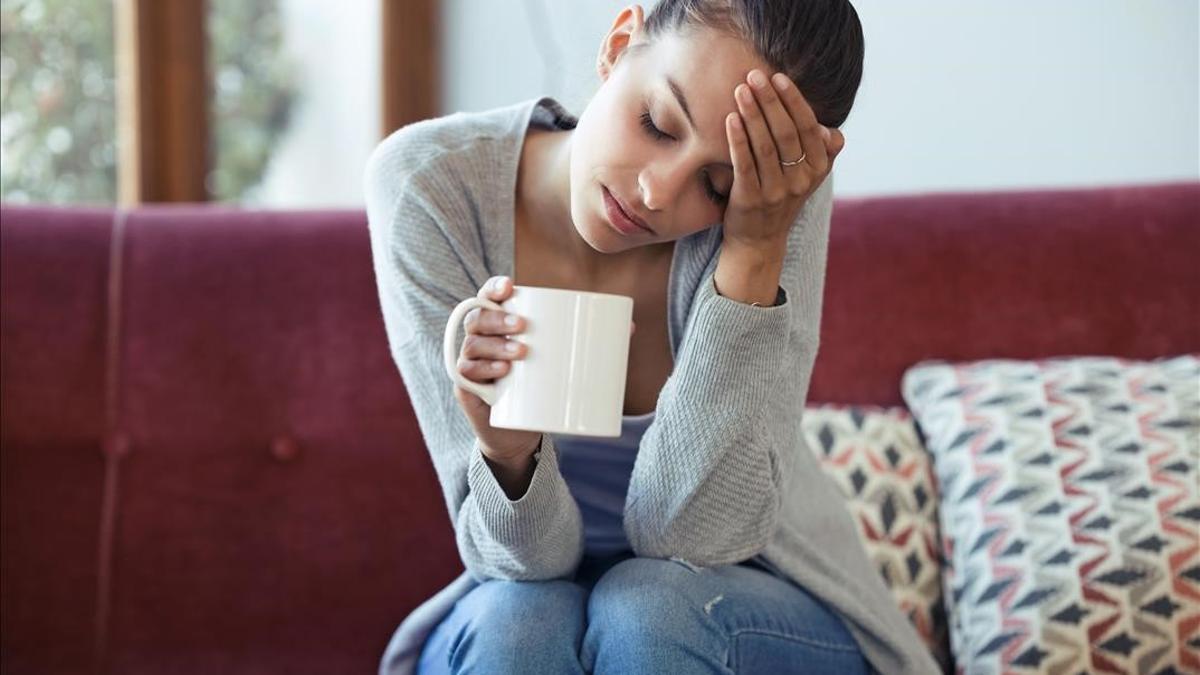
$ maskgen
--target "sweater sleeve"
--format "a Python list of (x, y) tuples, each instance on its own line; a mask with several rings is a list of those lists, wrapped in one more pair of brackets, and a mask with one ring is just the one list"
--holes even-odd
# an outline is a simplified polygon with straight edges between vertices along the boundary
[(718, 256), (709, 261), (693, 300), (672, 372), (658, 397), (656, 418), (642, 438), (625, 502), (624, 529), (633, 550), (638, 556), (681, 559), (700, 566), (732, 564), (760, 554), (776, 530), (784, 493), (794, 465), (795, 453), (804, 451), (799, 427), (818, 346), (832, 198), (832, 175), (810, 196), (789, 234), (777, 305), (758, 308), (717, 294), (713, 278)]
[(576, 568), (584, 550), (580, 512), (558, 468), (558, 451), (550, 434), (544, 434), (535, 456), (535, 470), (526, 494), (510, 501), (484, 459), (472, 426), (453, 395), (454, 384), (443, 368), (442, 335), (451, 311), (463, 299), (474, 296), (488, 276), (477, 232), (462, 232), (476, 220), (446, 171), (439, 168), (436, 152), (421, 146), (408, 128), (395, 132), (376, 149), (367, 164), (365, 187), (372, 258), (390, 352), (405, 386), (444, 495), (462, 562), (474, 579), (540, 580), (570, 576)]

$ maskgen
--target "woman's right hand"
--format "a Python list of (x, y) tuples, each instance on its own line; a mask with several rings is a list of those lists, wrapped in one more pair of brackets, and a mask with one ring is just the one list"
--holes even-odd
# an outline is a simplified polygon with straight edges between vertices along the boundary
[[(464, 317), (465, 335), (457, 363), (457, 369), (466, 379), (485, 385), (509, 373), (513, 360), (525, 357), (528, 348), (525, 344), (506, 336), (520, 334), (526, 328), (524, 319), (516, 315), (489, 309), (475, 308)], [(490, 425), (491, 406), (475, 394), (459, 386), (454, 386), (455, 396), (479, 438), (485, 457), (495, 462), (507, 465), (524, 464), (540, 446), (541, 432), (496, 428)], [(488, 280), (480, 291), (486, 290), (486, 297), (496, 303), (502, 303), (510, 297), (513, 291), (512, 280), (499, 275)], [(505, 324), (506, 319), (515, 319), (515, 324)]]

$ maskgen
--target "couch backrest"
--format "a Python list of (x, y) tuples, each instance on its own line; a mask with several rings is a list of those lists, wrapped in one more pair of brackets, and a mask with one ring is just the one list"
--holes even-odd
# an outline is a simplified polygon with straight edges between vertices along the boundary
[(810, 401), (902, 405), (899, 383), (904, 369), (923, 359), (1033, 358), (1088, 354), (1146, 358), (1200, 351), (1200, 182), (1148, 186), (841, 199), (836, 202), (831, 229), (820, 344), (808, 397)]
[[(0, 218), (0, 459), (2, 463), (2, 654), (6, 671), (84, 672), (98, 659), (104, 672), (370, 672), (391, 631), (409, 611), (461, 571), (442, 497), (383, 331), (364, 216), (360, 211), (270, 212), (204, 207), (147, 207), (126, 214), (103, 210), (4, 206)], [(808, 401), (898, 404), (902, 369), (920, 359), (1096, 353), (1149, 357), (1200, 350), (1199, 183), (1149, 187), (839, 200), (834, 210), (820, 350)]]
[(3, 208), (2, 386), (3, 528), (3, 659), (5, 672), (89, 672), (93, 658), (103, 659), (105, 672), (289, 673), (372, 672), (392, 629), (417, 604), (461, 571), (442, 497), (384, 334), (362, 212), (273, 213), (194, 208), (146, 208), (121, 217), (92, 211)]

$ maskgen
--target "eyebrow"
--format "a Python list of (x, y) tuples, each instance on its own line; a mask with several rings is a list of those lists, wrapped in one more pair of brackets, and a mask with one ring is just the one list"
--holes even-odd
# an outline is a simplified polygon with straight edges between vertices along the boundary
[[(678, 104), (683, 111), (689, 125), (694, 133), (699, 137), (699, 133), (689, 108), (686, 97), (680, 85), (667, 74), (664, 78), (670, 90), (675, 97)], [(731, 163), (722, 162), (718, 165), (732, 169), (734, 168)]]

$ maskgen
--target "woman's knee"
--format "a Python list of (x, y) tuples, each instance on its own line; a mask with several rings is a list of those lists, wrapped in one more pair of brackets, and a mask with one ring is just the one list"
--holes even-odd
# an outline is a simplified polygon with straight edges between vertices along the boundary
[(745, 667), (745, 672), (782, 672), (797, 658), (811, 663), (815, 672), (862, 672), (863, 657), (839, 619), (807, 593), (758, 569), (738, 567), (698, 568), (680, 561), (635, 557), (613, 566), (596, 584), (586, 604), (588, 621), (581, 656), (585, 667), (592, 666), (597, 673), (654, 668), (658, 660), (669, 657), (698, 671), (718, 671), (737, 663)]
[(718, 672), (725, 668), (728, 651), (728, 637), (710, 614), (712, 603), (704, 601), (713, 589), (712, 572), (671, 560), (636, 557), (617, 563), (601, 577), (591, 591), (587, 607), (587, 627), (580, 654), (584, 668), (598, 674), (636, 672)]
[(456, 604), (446, 627), (451, 630), (445, 654), (454, 672), (472, 663), (485, 663), (490, 667), (522, 668), (527, 667), (562, 667), (576, 662), (585, 620), (586, 591), (580, 585), (564, 580), (542, 581), (521, 581), (489, 580), (474, 588)]
[(707, 613), (712, 609), (704, 604), (704, 588), (708, 581), (700, 577), (706, 572), (675, 561), (655, 558), (635, 557), (614, 565), (598, 580), (587, 601), (588, 634), (598, 646), (602, 642), (627, 645), (631, 642), (668, 642), (721, 639), (718, 628)]
[(626, 625), (660, 625), (665, 617), (686, 613), (694, 603), (689, 593), (684, 592), (684, 585), (698, 582), (696, 569), (675, 561), (656, 558), (634, 557), (614, 565), (598, 580), (589, 597), (587, 612), (589, 621), (611, 621)]

